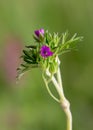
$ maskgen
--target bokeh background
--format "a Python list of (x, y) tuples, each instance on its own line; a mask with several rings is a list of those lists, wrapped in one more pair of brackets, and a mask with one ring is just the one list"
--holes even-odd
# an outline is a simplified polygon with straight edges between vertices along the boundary
[(39, 69), (34, 69), (25, 74), (17, 85), (15, 84), (16, 68), (19, 64), (20, 60), (19, 59), (22, 49), (26, 45), (30, 45), (33, 41), (32, 35), (35, 29), (44, 28), (46, 31), (47, 29), (51, 32), (59, 32), (59, 34), (68, 30), (71, 36), (72, 35), (77, 32), (79, 36), (84, 36), (84, 41), (78, 44), (78, 51), (73, 51), (69, 53), (65, 54), (60, 57), (61, 61), (61, 66), (62, 74), (64, 89), (66, 97), (70, 100), (71, 104), (71, 109), (73, 116), (73, 130), (93, 130), (93, 0), (33, 0), (0, 0), (0, 130), (62, 130), (66, 130), (66, 118), (64, 113), (59, 106), (48, 94), (41, 76), (41, 73)]

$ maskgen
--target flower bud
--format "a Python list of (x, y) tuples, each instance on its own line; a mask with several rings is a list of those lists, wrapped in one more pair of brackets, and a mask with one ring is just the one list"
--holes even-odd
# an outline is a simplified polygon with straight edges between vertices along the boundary
[(41, 34), (43, 37), (44, 33), (44, 29), (38, 29), (40, 30), (35, 30), (34, 32), (37, 37), (39, 37)]
[(43, 41), (44, 37), (44, 29), (38, 29), (40, 30), (36, 30), (34, 31), (35, 35), (34, 38), (39, 42)]

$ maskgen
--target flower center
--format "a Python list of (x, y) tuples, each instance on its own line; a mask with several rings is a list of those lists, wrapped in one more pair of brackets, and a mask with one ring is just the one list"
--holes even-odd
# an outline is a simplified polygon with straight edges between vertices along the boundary
[(45, 49), (43, 53), (46, 55), (48, 53)]

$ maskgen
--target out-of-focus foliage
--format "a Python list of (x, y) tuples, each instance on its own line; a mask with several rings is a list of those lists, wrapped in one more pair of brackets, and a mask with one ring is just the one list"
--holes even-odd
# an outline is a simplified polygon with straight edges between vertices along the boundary
[[(47, 29), (51, 32), (57, 32), (61, 33), (67, 30), (69, 31), (71, 35), (77, 32), (79, 36), (84, 36), (84, 41), (78, 45), (78, 51), (73, 51), (69, 53), (65, 54), (60, 57), (61, 61), (61, 66), (63, 81), (64, 89), (66, 97), (70, 100), (71, 104), (71, 108), (73, 116), (73, 130), (87, 130), (93, 129), (93, 42), (93, 1), (91, 0), (46, 0), (48, 1), (41, 0), (35, 1), (37, 0), (0, 0), (0, 129), (5, 130), (47, 130), (66, 129), (66, 120), (65, 115), (58, 104), (52, 100), (52, 99), (48, 94), (45, 87), (42, 78), (40, 69), (34, 69), (28, 72), (21, 80), (18, 85), (14, 85), (15, 70), (18, 66), (21, 48), (22, 48), (22, 45), (29, 45), (34, 42), (32, 36), (33, 30), (41, 28)], [(10, 48), (11, 44), (16, 46), (11, 47)], [(51, 87), (52, 90), (52, 84)]]

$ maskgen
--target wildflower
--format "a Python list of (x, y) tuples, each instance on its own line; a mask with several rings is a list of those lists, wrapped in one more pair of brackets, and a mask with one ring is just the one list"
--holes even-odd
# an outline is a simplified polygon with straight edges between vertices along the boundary
[(44, 45), (43, 45), (40, 50), (40, 53), (42, 57), (46, 58), (53, 55), (53, 53), (48, 46)]
[(34, 32), (37, 37), (39, 38), (41, 35), (43, 38), (44, 34), (44, 29), (38, 29), (40, 30), (35, 30)]
[[(67, 128), (68, 130), (72, 130), (72, 117), (69, 105), (71, 104), (69, 102), (64, 95), (62, 83), (60, 68), (60, 64), (59, 55), (69, 51), (70, 49), (74, 47), (75, 43), (82, 40), (82, 37), (76, 37), (76, 34), (70, 39), (67, 38), (68, 34), (67, 32), (62, 34), (63, 35), (59, 36), (58, 33), (54, 33), (53, 35), (48, 32), (49, 31), (44, 32), (44, 29), (34, 30), (34, 35), (35, 43), (40, 43), (34, 45), (32, 44), (28, 46), (26, 46), (26, 50), (23, 50), (23, 55), (20, 57), (23, 58), (23, 62), (17, 70), (18, 70), (18, 74), (17, 79), (21, 79), (20, 78), (24, 73), (32, 68), (40, 67), (42, 70), (42, 76), (44, 80), (46, 87), (51, 97), (59, 103), (63, 109), (67, 117)], [(57, 91), (59, 98), (56, 98), (52, 93), (50, 89), (49, 84), (51, 82), (52, 82), (54, 86)], [(51, 47), (53, 49), (53, 53), (51, 49)]]

